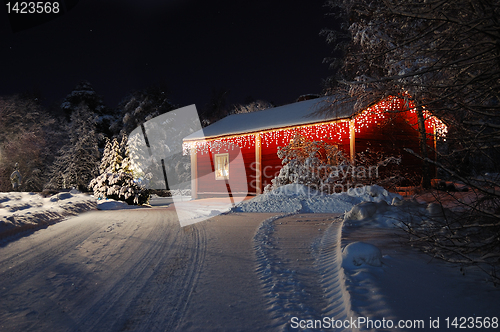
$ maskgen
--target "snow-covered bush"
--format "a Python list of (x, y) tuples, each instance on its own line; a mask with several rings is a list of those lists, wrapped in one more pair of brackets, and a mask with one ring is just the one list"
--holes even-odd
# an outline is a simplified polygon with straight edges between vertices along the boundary
[(139, 205), (146, 204), (149, 200), (150, 195), (148, 190), (140, 186), (134, 179), (133, 172), (131, 168), (129, 155), (125, 137), (124, 135), (120, 144), (116, 138), (111, 142), (107, 141), (99, 169), (100, 175), (95, 178), (90, 182), (89, 187), (94, 192), (94, 196), (100, 199), (104, 199), (108, 198), (127, 202), (128, 204)]
[(321, 141), (313, 141), (297, 133), (287, 146), (278, 148), (278, 156), (282, 161), (283, 166), (277, 176), (271, 180), (272, 184), (266, 186), (264, 190), (268, 192), (284, 185), (296, 183), (305, 185), (315, 190), (329, 194), (336, 192), (342, 192), (354, 187), (382, 183), (394, 178), (394, 174), (390, 177), (379, 177), (379, 170), (380, 166), (384, 167), (391, 163), (399, 163), (401, 158), (391, 157), (386, 157), (380, 154), (367, 151), (357, 155), (354, 164), (336, 145)]
[(334, 166), (341, 169), (348, 165), (348, 161), (340, 150), (336, 146), (320, 141), (312, 141), (298, 134), (297, 133), (287, 146), (283, 147), (278, 147), (278, 156), (282, 161), (283, 166), (277, 176), (271, 181), (272, 185), (265, 186), (265, 193), (288, 184), (302, 184), (322, 192), (331, 192), (336, 189), (329, 188), (334, 176), (331, 168)]
[(429, 204), (420, 214), (412, 213), (416, 217), (408, 220), (399, 220), (402, 224), (402, 228), (407, 234), (411, 245), (436, 258), (459, 265), (463, 274), (468, 267), (477, 267), (488, 275), (488, 279), (495, 285), (500, 285), (500, 225), (499, 221), (500, 201), (493, 191), (490, 195), (486, 195), (475, 189), (463, 198), (459, 199), (451, 193), (436, 195), (436, 201)]

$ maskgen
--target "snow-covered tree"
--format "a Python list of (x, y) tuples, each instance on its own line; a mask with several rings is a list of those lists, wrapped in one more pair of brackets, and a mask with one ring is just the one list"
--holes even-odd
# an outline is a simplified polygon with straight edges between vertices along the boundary
[(377, 184), (394, 185), (395, 181), (399, 180), (399, 176), (393, 172), (389, 175), (383, 175), (378, 169), (401, 162), (399, 157), (386, 157), (379, 153), (364, 152), (357, 155), (354, 164), (336, 145), (321, 141), (313, 141), (297, 133), (288, 145), (278, 148), (278, 156), (282, 161), (283, 166), (277, 176), (271, 180), (272, 184), (266, 186), (265, 193), (284, 185), (296, 183), (305, 185), (317, 191), (329, 194), (334, 192), (345, 191), (358, 185), (366, 185)]
[(131, 166), (126, 136), (123, 136), (120, 143), (115, 137), (112, 142), (107, 140), (100, 166), (99, 167), (100, 174), (90, 182), (89, 187), (94, 193), (95, 197), (102, 199), (107, 198), (124, 201), (132, 205), (141, 205), (146, 204), (149, 200), (150, 195), (148, 190), (138, 184), (134, 177), (134, 173)]
[[(459, 172), (475, 173), (493, 170), (500, 160), (499, 142), (500, 82), (500, 63), (498, 54), (500, 5), (499, 1), (477, 0), (472, 2), (468, 0), (447, 1), (435, 0), (390, 0), (386, 1), (360, 0), (333, 0), (328, 2), (337, 19), (343, 21), (343, 30), (324, 30), (327, 41), (342, 48), (345, 56), (330, 61), (338, 70), (337, 76), (332, 80), (345, 85), (349, 95), (358, 98), (360, 107), (388, 95), (405, 95), (416, 103), (421, 138), (425, 138), (423, 107), (445, 119), (451, 130), (459, 135), (449, 134), (448, 144), (455, 148), (450, 151), (449, 166), (454, 167), (458, 164), (469, 164)], [(421, 157), (427, 162), (425, 139), (421, 139)], [(336, 93), (337, 87), (331, 93)]]
[(144, 185), (152, 189), (166, 189), (164, 173), (168, 176), (168, 189), (183, 189), (184, 184), (189, 184), (190, 180), (190, 156), (183, 154), (183, 138), (188, 135), (200, 129), (199, 121), (196, 115), (186, 117), (182, 110), (174, 110), (153, 119), (145, 124), (145, 130), (148, 136), (149, 146), (146, 146), (141, 127), (130, 135), (128, 144), (134, 172)]
[(41, 191), (49, 173), (49, 167), (59, 146), (59, 141), (62, 133), (55, 118), (48, 113), (38, 102), (35, 98), (28, 96), (17, 95), (0, 97), (0, 191), (6, 191), (13, 190), (8, 176), (13, 172), (15, 163), (19, 163), (19, 171), (24, 178), (20, 190)]
[(108, 168), (110, 168), (113, 162), (112, 157), (112, 153), (113, 145), (111, 141), (107, 138), (105, 138), (105, 147), (104, 147), (99, 168), (99, 174), (101, 174), (105, 172)]
[(63, 111), (67, 120), (70, 120), (72, 112), (83, 105), (96, 115), (96, 128), (97, 132), (109, 137), (111, 134), (110, 126), (117, 120), (111, 109), (106, 106), (101, 96), (98, 95), (92, 86), (88, 81), (81, 81), (71, 93), (66, 96), (60, 107)]
[(81, 81), (75, 88), (71, 93), (66, 96), (64, 100), (61, 104), (61, 108), (64, 112), (68, 119), (69, 119), (74, 110), (78, 109), (81, 105), (85, 105), (89, 110), (97, 115), (105, 114), (105, 106), (102, 99), (96, 92), (92, 86), (88, 81)]
[(114, 122), (111, 127), (116, 136), (128, 135), (135, 129), (145, 122), (157, 116), (165, 113), (174, 109), (175, 105), (171, 101), (165, 89), (159, 86), (153, 86), (145, 89), (133, 92), (120, 103), (117, 112), (119, 115), (117, 121)]
[(343, 46), (344, 57), (331, 63), (340, 68), (334, 80), (345, 85), (349, 95), (368, 102), (376, 96), (407, 93), (408, 98), (413, 98), (417, 106), (421, 133), (423, 119), (421, 111), (424, 107), (445, 119), (450, 129), (446, 139), (449, 150), (438, 152), (439, 161), (430, 160), (425, 153), (425, 144), (421, 144), (420, 157), (427, 163), (434, 163), (443, 175), (466, 184), (474, 194), (473, 202), (456, 199), (452, 194), (449, 198), (461, 207), (460, 213), (434, 220), (423, 227), (408, 225), (407, 230), (412, 241), (420, 245), (423, 250), (439, 258), (464, 265), (490, 266), (488, 272), (498, 283), (500, 279), (496, 273), (500, 266), (500, 218), (499, 214), (500, 194), (495, 188), (499, 188), (498, 166), (500, 158), (500, 2), (496, 0), (456, 0), (452, 1), (430, 0), (332, 0), (328, 2), (343, 23), (343, 31), (325, 30), (328, 42)]
[(52, 174), (51, 179), (48, 185), (49, 188), (76, 188), (82, 191), (86, 191), (90, 180), (97, 176), (100, 158), (100, 154), (98, 148), (98, 143), (100, 139), (96, 129), (95, 114), (86, 107), (82, 105), (74, 110), (71, 115), (71, 121), (69, 125), (69, 143), (61, 148), (52, 168)]
[(284, 185), (294, 183), (303, 184), (318, 191), (330, 192), (334, 188), (329, 188), (330, 183), (330, 166), (337, 166), (342, 167), (348, 164), (348, 160), (344, 156), (342, 152), (338, 150), (336, 146), (324, 142), (316, 141), (311, 141), (297, 133), (287, 146), (279, 147), (277, 152), (278, 156), (282, 161), (283, 166), (278, 174), (272, 181), (272, 185), (266, 186), (265, 191), (267, 192)]
[(275, 106), (271, 103), (266, 101), (260, 100), (256, 100), (244, 105), (240, 104), (239, 105), (235, 105), (231, 111), (230, 114), (234, 114), (249, 113), (258, 111), (274, 107)]

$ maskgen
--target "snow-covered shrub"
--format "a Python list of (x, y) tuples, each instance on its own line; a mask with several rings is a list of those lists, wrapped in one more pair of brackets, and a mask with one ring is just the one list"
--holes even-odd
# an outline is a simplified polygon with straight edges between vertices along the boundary
[(379, 176), (379, 168), (386, 166), (391, 163), (399, 163), (401, 158), (387, 157), (367, 151), (356, 156), (355, 164), (335, 145), (322, 141), (313, 141), (297, 133), (287, 146), (278, 148), (278, 156), (282, 161), (283, 166), (277, 176), (271, 180), (272, 184), (266, 186), (264, 190), (268, 192), (284, 185), (296, 183), (305, 185), (315, 190), (329, 194), (336, 192), (342, 192), (354, 187), (387, 182), (388, 178)]
[[(489, 195), (485, 195), (477, 190), (475, 190), (464, 198), (460, 199), (450, 194), (443, 194), (448, 196), (436, 196), (436, 201), (429, 204), (419, 213), (412, 212), (411, 217), (417, 217), (406, 220), (399, 218), (403, 229), (408, 235), (408, 239), (413, 246), (436, 258), (459, 265), (463, 274), (468, 267), (478, 268), (487, 274), (489, 279), (495, 285), (500, 285), (500, 225), (499, 221), (500, 201), (497, 195), (495, 205), (484, 205), (484, 199), (494, 200), (494, 191)], [(453, 204), (445, 201), (451, 197)]]
[(369, 218), (373, 216), (377, 213), (381, 213), (387, 210), (388, 204), (384, 201), (379, 202), (363, 202), (354, 206), (350, 211), (346, 212), (344, 216), (344, 220), (363, 220)]
[(94, 196), (100, 199), (108, 198), (127, 202), (128, 204), (139, 205), (146, 204), (149, 200), (150, 195), (148, 190), (140, 186), (135, 180), (130, 164), (130, 160), (126, 143), (126, 139), (124, 135), (120, 144), (115, 138), (113, 142), (107, 141), (99, 169), (100, 175), (93, 179), (90, 183), (89, 188), (94, 191)]
[(276, 188), (289, 184), (302, 184), (322, 192), (330, 192), (329, 186), (332, 182), (333, 176), (331, 167), (334, 166), (341, 168), (348, 164), (348, 162), (344, 155), (336, 146), (320, 141), (312, 141), (298, 134), (297, 133), (287, 146), (283, 147), (278, 147), (278, 156), (282, 161), (283, 166), (277, 176), (271, 181), (273, 185), (267, 185), (264, 192), (268, 192)]

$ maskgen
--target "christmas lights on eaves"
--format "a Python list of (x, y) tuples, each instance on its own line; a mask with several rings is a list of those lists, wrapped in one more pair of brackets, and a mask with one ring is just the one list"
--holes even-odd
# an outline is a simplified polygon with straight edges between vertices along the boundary
[[(394, 97), (390, 97), (356, 114), (352, 119), (342, 119), (331, 122), (324, 122), (320, 123), (261, 131), (253, 133), (216, 138), (199, 141), (189, 141), (183, 143), (183, 153), (186, 155), (194, 150), (200, 154), (217, 153), (232, 150), (236, 148), (243, 149), (255, 148), (257, 134), (260, 139), (260, 146), (267, 149), (271, 146), (281, 147), (285, 146), (298, 134), (309, 138), (314, 141), (346, 142), (352, 138), (351, 126), (353, 126), (355, 134), (360, 133), (375, 125), (376, 126), (390, 119), (394, 113), (405, 112), (405, 121), (415, 129), (418, 129), (418, 121), (416, 109), (413, 101)], [(445, 138), (448, 131), (447, 126), (440, 120), (434, 116), (424, 108), (423, 111), (426, 127), (426, 132), (436, 136), (436, 138)]]

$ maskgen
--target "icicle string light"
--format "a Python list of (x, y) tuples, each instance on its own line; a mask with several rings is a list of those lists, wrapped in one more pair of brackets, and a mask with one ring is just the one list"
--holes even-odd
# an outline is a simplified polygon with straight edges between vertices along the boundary
[[(343, 119), (333, 122), (329, 122), (263, 131), (256, 133), (245, 134), (198, 141), (189, 141), (183, 143), (183, 152), (186, 156), (191, 149), (195, 148), (197, 152), (203, 154), (210, 153), (217, 153), (229, 150), (234, 150), (235, 146), (241, 149), (255, 148), (255, 135), (260, 135), (261, 141), (261, 146), (266, 148), (272, 145), (281, 147), (287, 145), (290, 141), (297, 133), (310, 139), (315, 140), (327, 140), (335, 142), (344, 142), (348, 139), (351, 139), (350, 125), (355, 127), (355, 133), (359, 133), (387, 120), (397, 112), (405, 112), (405, 121), (416, 130), (418, 126), (417, 112), (413, 101), (409, 101), (398, 97), (390, 97), (364, 110), (351, 119)], [(440, 120), (424, 109), (423, 111), (427, 133), (435, 133), (437, 137), (444, 138), (448, 131), (447, 126)]]
[(242, 149), (253, 148), (255, 145), (255, 137), (252, 133), (247, 135), (241, 135), (237, 136), (225, 137), (214, 139), (210, 139), (199, 141), (192, 141), (183, 143), (183, 154), (188, 155), (190, 150), (194, 149), (201, 154), (215, 153), (224, 152), (229, 150), (234, 151), (234, 149)]
[[(418, 122), (416, 108), (413, 101), (406, 101), (403, 99), (395, 97), (390, 97), (370, 107), (355, 116), (355, 132), (360, 133), (365, 129), (389, 119), (391, 115), (397, 112), (406, 112), (406, 120), (410, 125), (416, 129), (418, 126)], [(441, 137), (445, 137), (448, 131), (447, 126), (440, 120), (424, 109), (423, 112), (426, 125), (426, 131), (432, 133), (435, 127), (436, 136)]]
[(191, 141), (183, 143), (183, 154), (187, 155), (192, 148), (203, 155), (209, 152), (214, 153), (218, 153), (228, 148), (232, 150), (236, 147), (242, 149), (255, 148), (255, 135), (258, 134), (261, 138), (261, 146), (266, 148), (272, 145), (277, 146), (286, 146), (296, 134), (299, 134), (313, 140), (328, 140), (340, 142), (349, 136), (349, 119), (334, 122), (306, 125), (282, 129), (263, 131), (256, 133), (211, 139), (200, 141)]
[(284, 147), (293, 139), (296, 134), (306, 137), (312, 140), (318, 141), (327, 140), (339, 142), (348, 137), (349, 131), (349, 120), (341, 120), (336, 122), (300, 126), (292, 128), (283, 129), (261, 132), (261, 143), (263, 147), (268, 147), (272, 145)]

